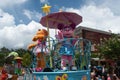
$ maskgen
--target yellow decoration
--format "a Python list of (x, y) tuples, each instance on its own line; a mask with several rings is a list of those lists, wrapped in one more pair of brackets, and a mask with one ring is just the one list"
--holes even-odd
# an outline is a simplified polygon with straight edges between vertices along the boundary
[(87, 76), (83, 76), (82, 79), (83, 80), (87, 80)]
[(61, 77), (60, 76), (56, 76), (56, 79), (54, 80), (61, 80)]
[(62, 80), (67, 80), (68, 76), (67, 74), (63, 74), (62, 76)]
[(42, 8), (43, 12), (47, 14), (51, 11), (50, 10), (51, 6), (48, 6), (46, 3)]
[(66, 74), (61, 75), (63, 76), (56, 76), (55, 80), (68, 80), (68, 75)]

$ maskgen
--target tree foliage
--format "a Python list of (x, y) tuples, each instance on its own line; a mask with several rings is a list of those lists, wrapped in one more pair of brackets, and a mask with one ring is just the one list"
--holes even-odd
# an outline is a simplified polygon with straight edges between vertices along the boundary
[(0, 66), (3, 66), (5, 62), (5, 58), (8, 54), (10, 51), (10, 50), (4, 47), (0, 49)]
[(100, 51), (100, 55), (104, 58), (111, 59), (119, 59), (120, 55), (120, 39), (118, 35), (117, 34), (113, 34), (111, 38), (107, 39), (105, 39), (101, 40), (100, 46), (99, 44), (98, 47), (97, 46), (99, 53)]
[(29, 67), (32, 62), (32, 58), (30, 54), (28, 53), (27, 53), (23, 55), (23, 59), (22, 64), (24, 67)]
[(5, 57), (4, 54), (0, 53), (0, 66), (4, 66), (3, 65), (5, 61)]

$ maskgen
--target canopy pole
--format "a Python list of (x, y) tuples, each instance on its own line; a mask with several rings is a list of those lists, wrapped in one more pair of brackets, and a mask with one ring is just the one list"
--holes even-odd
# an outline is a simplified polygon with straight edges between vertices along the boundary
[[(50, 34), (48, 34), (48, 41), (49, 51), (51, 49), (50, 42)], [(53, 66), (52, 62), (52, 58), (51, 51), (50, 52), (50, 65), (51, 69)], [(48, 19), (46, 20), (47, 22), (47, 29), (48, 33), (50, 33), (49, 28)]]
[[(45, 13), (47, 16), (50, 11), (51, 6), (48, 6), (46, 3), (42, 8), (44, 13)], [(48, 33), (50, 33), (49, 29), (48, 18), (46, 18), (46, 22), (47, 26), (46, 25)], [(50, 65), (51, 69), (53, 66), (52, 62), (52, 58), (51, 51), (50, 52)], [(48, 34), (48, 45), (50, 51), (50, 34)]]

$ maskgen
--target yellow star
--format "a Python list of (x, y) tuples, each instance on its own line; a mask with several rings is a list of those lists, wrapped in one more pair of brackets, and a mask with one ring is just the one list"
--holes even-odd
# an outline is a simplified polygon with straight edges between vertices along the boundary
[(48, 6), (46, 3), (42, 8), (43, 12), (47, 14), (51, 11), (50, 10), (51, 6)]

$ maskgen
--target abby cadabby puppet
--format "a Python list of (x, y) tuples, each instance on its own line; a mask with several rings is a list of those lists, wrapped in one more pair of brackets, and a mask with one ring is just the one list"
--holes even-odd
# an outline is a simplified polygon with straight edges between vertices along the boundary
[(58, 26), (59, 32), (58, 30), (58, 35), (56, 36), (60, 43), (61, 41), (62, 43), (62, 44), (60, 48), (59, 53), (61, 56), (61, 68), (64, 70), (66, 70), (67, 67), (69, 71), (70, 69), (71, 71), (72, 66), (76, 65), (75, 64), (73, 61), (73, 58), (75, 54), (74, 49), (74, 47), (75, 39), (71, 39), (76, 37), (74, 37), (74, 32), (76, 25), (73, 23), (72, 23), (68, 25), (60, 24)]

